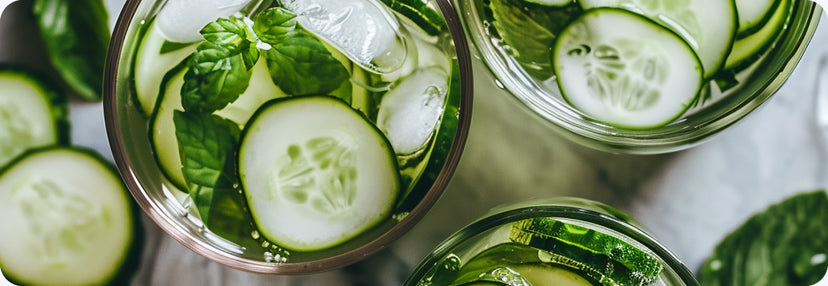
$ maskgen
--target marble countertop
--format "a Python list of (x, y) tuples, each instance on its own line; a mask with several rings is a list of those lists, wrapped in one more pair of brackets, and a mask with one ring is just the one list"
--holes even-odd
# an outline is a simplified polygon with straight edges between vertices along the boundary
[[(828, 64), (828, 20), (823, 17), (820, 27), (796, 70), (781, 90), (755, 112), (701, 146), (672, 154), (648, 156), (615, 155), (581, 147), (556, 134), (548, 124), (529, 112), (515, 99), (497, 87), (491, 75), (481, 62), (475, 61), (475, 94), (472, 124), (467, 145), (454, 177), (441, 198), (419, 224), (389, 248), (361, 262), (340, 270), (306, 276), (273, 276), (253, 274), (228, 268), (199, 256), (169, 237), (144, 216), (146, 239), (142, 266), (132, 285), (399, 285), (422, 258), (441, 241), (494, 206), (531, 199), (558, 196), (577, 196), (607, 203), (628, 213), (648, 228), (649, 232), (668, 248), (692, 270), (697, 270), (718, 242), (751, 215), (782, 199), (795, 193), (828, 187)], [(33, 36), (34, 31), (25, 15), (16, 15), (25, 8), (15, 3), (0, 21), (0, 62), (24, 64), (54, 76), (43, 60), (44, 53)], [(73, 143), (93, 148), (111, 159), (100, 103), (86, 103), (75, 100), (70, 105)]]

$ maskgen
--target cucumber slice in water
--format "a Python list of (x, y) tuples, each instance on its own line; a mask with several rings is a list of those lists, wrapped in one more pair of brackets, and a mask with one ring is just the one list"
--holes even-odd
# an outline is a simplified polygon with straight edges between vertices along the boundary
[(5, 66), (0, 66), (0, 168), (25, 151), (34, 147), (69, 143), (66, 99), (51, 84), (43, 80), (38, 76), (22, 68)]
[(761, 29), (766, 24), (781, 1), (782, 0), (735, 0), (735, 4), (737, 9), (739, 22), (737, 34), (737, 38), (743, 38)]
[(253, 217), (262, 235), (280, 246), (297, 251), (312, 251), (332, 247), (356, 236), (388, 218), (400, 188), (400, 179), (393, 151), (387, 140), (375, 126), (343, 101), (329, 96), (313, 96), (277, 99), (262, 106), (243, 131), (238, 163), (242, 185)]
[(782, 35), (790, 16), (792, 9), (792, 0), (780, 0), (778, 6), (774, 9), (772, 17), (768, 21), (760, 30), (746, 37), (736, 41), (725, 65), (725, 70), (734, 72), (738, 72), (748, 67), (768, 51), (773, 45)]
[(571, 4), (575, 0), (524, 0), (527, 2), (533, 3), (545, 6), (558, 7), (560, 7), (565, 6)]
[(635, 129), (653, 128), (667, 124), (684, 113), (698, 94), (702, 83), (702, 68), (696, 54), (679, 36), (645, 17), (621, 9), (609, 8), (596, 8), (588, 11), (562, 31), (553, 49), (554, 67), (563, 98), (570, 104), (595, 120), (617, 127)]
[(4, 275), (13, 281), (25, 285), (88, 285), (125, 284), (126, 280), (113, 283), (112, 279), (120, 279), (122, 267), (126, 261), (132, 259), (131, 247), (133, 243), (136, 221), (127, 191), (115, 170), (98, 155), (86, 149), (59, 147), (51, 147), (30, 152), (14, 161), (5, 171), (0, 172), (0, 226), (6, 234), (0, 237), (0, 265)]
[(384, 132), (397, 154), (411, 154), (424, 148), (432, 137), (437, 127), (445, 106), (449, 78), (446, 72), (437, 67), (420, 70), (403, 79), (385, 95), (381, 103), (377, 120), (377, 127)]
[(578, 0), (584, 9), (599, 7), (608, 7), (621, 8), (638, 13), (677, 33), (691, 46), (698, 56), (704, 68), (704, 77), (708, 79), (713, 77), (722, 67), (729, 53), (734, 40), (738, 22), (736, 8), (732, 0), (698, 0), (686, 1), (664, 0)]
[[(183, 111), (180, 92), (184, 82), (184, 75), (188, 69), (182, 68), (172, 70), (168, 73), (169, 79), (164, 86), (150, 123), (150, 137), (155, 157), (162, 171), (170, 182), (181, 190), (186, 190), (186, 183), (181, 169), (182, 165), (178, 147), (178, 142), (175, 136), (175, 127), (173, 116), (175, 110)], [(215, 114), (235, 122), (242, 127), (261, 104), (271, 99), (288, 96), (272, 83), (265, 61), (261, 60), (253, 67), (250, 85), (238, 99), (221, 110), (215, 112)]]
[(166, 42), (165, 38), (161, 35), (157, 24), (153, 21), (147, 28), (146, 33), (141, 41), (136, 54), (134, 65), (134, 74), (136, 98), (141, 110), (146, 117), (152, 115), (156, 100), (159, 96), (159, 92), (164, 84), (162, 80), (166, 74), (158, 71), (169, 71), (195, 51), (197, 45), (188, 45), (166, 53), (162, 53), (162, 48)]
[(513, 242), (549, 252), (541, 256), (542, 261), (560, 264), (574, 269), (595, 281), (601, 281), (606, 285), (648, 285), (655, 280), (663, 268), (661, 261), (654, 255), (637, 248), (618, 238), (589, 228), (564, 222), (550, 218), (534, 218), (515, 222), (512, 226), (510, 238)]

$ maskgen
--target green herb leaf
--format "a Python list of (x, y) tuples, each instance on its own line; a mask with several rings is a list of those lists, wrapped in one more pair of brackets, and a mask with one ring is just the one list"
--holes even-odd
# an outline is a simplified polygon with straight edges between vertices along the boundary
[(303, 95), (326, 94), (340, 87), (344, 81), (350, 76), (344, 67), (325, 47), (320, 41), (309, 33), (304, 31), (287, 34), (279, 43), (271, 43), (273, 48), (264, 53), (273, 82), (288, 94), (296, 96)]
[(182, 105), (186, 111), (192, 111), (208, 113), (221, 109), (238, 98), (247, 89), (252, 73), (252, 69), (259, 57), (259, 51), (254, 44), (255, 36), (250, 33), (248, 25), (240, 18), (232, 16), (228, 19), (220, 19), (207, 25), (201, 32), (207, 41), (202, 43), (198, 46), (189, 69), (184, 78), (185, 82), (181, 89)]
[(489, 7), (493, 24), (496, 30), (494, 34), (502, 39), (507, 46), (506, 51), (513, 56), (528, 74), (540, 80), (544, 80), (554, 75), (552, 64), (552, 50), (557, 36), (563, 28), (581, 14), (581, 9), (577, 2), (563, 7), (547, 7), (519, 0), (491, 0)]
[[(244, 217), (241, 212), (224, 213), (221, 207), (213, 208), (216, 204), (227, 199), (226, 197), (239, 194), (234, 188), (237, 183), (234, 159), (240, 131), (237, 124), (214, 115), (190, 112), (183, 112), (176, 110), (174, 114), (174, 121), (182, 165), (182, 170), (189, 192), (201, 216), (202, 220), (208, 227), (213, 224), (214, 219), (213, 214), (221, 212), (221, 220), (241, 221)], [(232, 207), (231, 209), (239, 209), (242, 207)]]
[(76, 93), (86, 100), (93, 101), (100, 101), (102, 97), (103, 78), (105, 61), (110, 35), (107, 12), (102, 0), (35, 0), (33, 8), (34, 15), (51, 62), (64, 80)]
[(272, 47), (264, 53), (273, 82), (288, 94), (295, 96), (304, 95), (327, 94), (341, 87), (349, 77), (348, 70), (331, 53), (320, 40), (296, 25), (295, 14), (281, 8), (274, 8), (264, 12), (257, 17), (254, 26), (254, 30), (260, 39)]
[(715, 249), (713, 254), (703, 266), (699, 278), (701, 285), (812, 285), (822, 279), (828, 269), (828, 228), (824, 227), (828, 219), (828, 195), (824, 190), (798, 195), (772, 206), (765, 211), (753, 216), (743, 225), (725, 238)]
[(278, 43), (282, 37), (294, 31), (296, 27), (296, 15), (293, 13), (283, 8), (276, 8), (272, 9), (268, 9), (255, 17), (253, 29), (259, 38), (266, 43)]

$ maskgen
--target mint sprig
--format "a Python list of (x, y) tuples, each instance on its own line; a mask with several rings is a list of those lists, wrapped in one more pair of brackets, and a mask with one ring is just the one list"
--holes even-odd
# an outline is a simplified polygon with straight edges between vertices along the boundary
[(249, 27), (242, 18), (232, 16), (227, 19), (220, 19), (208, 25), (200, 31), (207, 41), (203, 42), (198, 46), (189, 69), (184, 77), (185, 82), (181, 89), (182, 105), (186, 111), (209, 113), (220, 109), (233, 102), (247, 89), (252, 73), (251, 69), (258, 59), (260, 54), (255, 45), (255, 36), (251, 34)]

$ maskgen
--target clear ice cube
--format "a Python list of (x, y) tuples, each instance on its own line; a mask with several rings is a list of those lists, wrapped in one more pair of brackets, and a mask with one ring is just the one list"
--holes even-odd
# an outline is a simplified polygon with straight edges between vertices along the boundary
[(227, 17), (240, 11), (250, 0), (168, 0), (164, 7), (157, 16), (156, 22), (161, 33), (164, 38), (172, 42), (187, 43), (201, 41), (203, 38), (200, 31), (203, 27), (219, 18)]
[(367, 70), (382, 74), (392, 72), (400, 68), (405, 61), (407, 54), (405, 37), (401, 33), (400, 26), (393, 14), (384, 6), (376, 1), (370, 0), (281, 0), (282, 5), (297, 14), (297, 19), (300, 25), (336, 48), (357, 64)]

